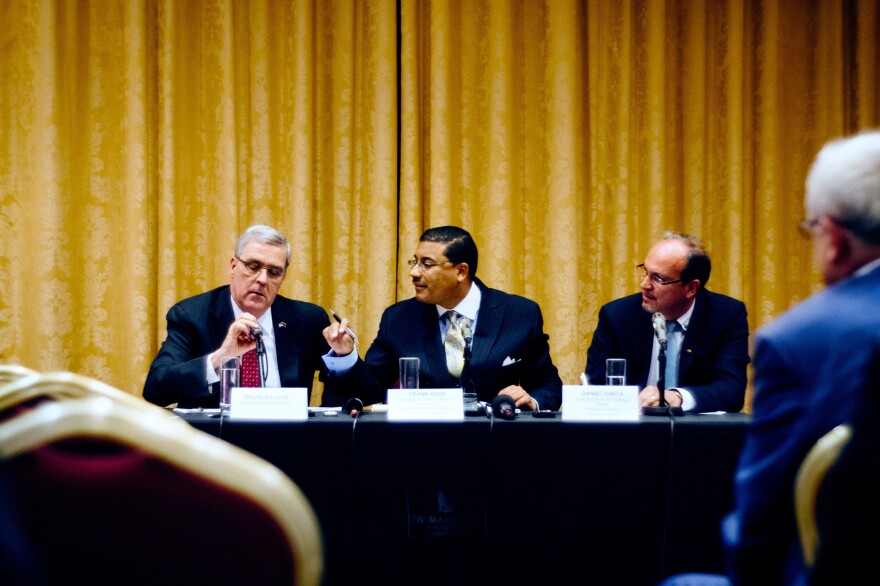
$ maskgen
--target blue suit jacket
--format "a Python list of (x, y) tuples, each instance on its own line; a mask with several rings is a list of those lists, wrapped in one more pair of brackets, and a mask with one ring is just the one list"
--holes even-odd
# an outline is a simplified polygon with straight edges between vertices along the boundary
[[(701, 289), (696, 296), (694, 308), (682, 346), (679, 364), (679, 386), (691, 391), (696, 402), (694, 412), (724, 411), (735, 412), (742, 410), (747, 382), (748, 348), (748, 325), (746, 309), (743, 303), (730, 297)], [(641, 307), (642, 294), (634, 294), (608, 303), (600, 309), (598, 324), (587, 354), (586, 374), (591, 384), (605, 384), (605, 362), (607, 358), (625, 358), (627, 362), (627, 383), (645, 388), (651, 363), (653, 333), (652, 315)]]
[[(142, 394), (148, 401), (163, 406), (176, 402), (183, 407), (218, 407), (218, 383), (211, 388), (206, 383), (204, 357), (220, 347), (234, 318), (228, 285), (181, 301), (170, 308), (167, 314), (167, 336), (151, 365)], [(320, 306), (309, 303), (290, 299), (277, 295), (272, 306), (272, 314), (280, 379), (284, 387), (305, 387), (311, 390), (315, 371), (321, 371), (323, 380), (324, 361), (321, 356), (330, 350), (323, 336), (323, 329), (330, 324), (327, 314)]]
[(852, 417), (859, 392), (869, 384), (867, 376), (870, 359), (880, 348), (880, 267), (869, 273), (837, 283), (800, 304), (758, 332), (755, 354), (755, 391), (752, 422), (749, 426), (736, 477), (736, 508), (724, 521), (723, 530), (729, 573), (734, 583), (753, 584), (761, 583), (792, 584), (806, 583), (794, 516), (793, 485), (799, 465), (814, 442), (829, 430)]
[[(463, 377), (462, 386), (474, 388), (480, 400), (489, 401), (508, 385), (520, 385), (537, 401), (542, 409), (558, 410), (561, 403), (561, 380), (549, 354), (548, 336), (543, 332), (543, 319), (539, 306), (531, 300), (492, 289), (475, 280), (475, 284), (481, 288), (482, 297), (472, 344), (472, 355)], [(458, 386), (458, 382), (448, 373), (440, 330), (440, 320), (435, 306), (412, 298), (397, 303), (386, 309), (382, 316), (377, 337), (366, 354), (349, 372), (334, 378), (336, 388), (346, 388), (350, 396), (356, 396), (368, 404), (385, 401), (387, 389), (396, 387), (399, 375), (398, 358), (406, 356), (418, 357), (420, 361), (420, 388), (449, 388)]]

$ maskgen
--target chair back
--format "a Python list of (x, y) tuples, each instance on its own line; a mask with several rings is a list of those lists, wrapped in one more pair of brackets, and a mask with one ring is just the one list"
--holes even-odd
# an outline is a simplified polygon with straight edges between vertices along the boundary
[(51, 373), (33, 373), (10, 382), (0, 388), (0, 421), (8, 416), (11, 410), (25, 411), (44, 401), (58, 401), (102, 396), (127, 405), (132, 408), (140, 410), (165, 410), (149, 403), (141, 398), (122, 391), (93, 378), (68, 372), (55, 372)]
[(795, 480), (795, 508), (797, 524), (805, 566), (811, 568), (815, 562), (820, 543), (820, 539), (816, 508), (819, 492), (829, 470), (836, 461), (852, 434), (852, 427), (844, 424), (836, 427), (817, 440), (802, 462)]
[(20, 365), (0, 364), (0, 386), (4, 385), (8, 383), (33, 374), (37, 372), (29, 368)]
[(260, 458), (166, 415), (162, 409), (142, 410), (100, 395), (86, 399), (46, 402), (21, 415), (0, 424), (0, 477), (12, 506), (31, 555), (39, 583), (203, 584), (213, 586), (228, 584), (320, 584), (323, 568), (321, 537), (314, 512), (298, 487), (278, 469)]

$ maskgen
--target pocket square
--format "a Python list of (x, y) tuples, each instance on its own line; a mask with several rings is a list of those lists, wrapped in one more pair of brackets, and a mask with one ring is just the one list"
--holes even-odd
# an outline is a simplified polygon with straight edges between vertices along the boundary
[(505, 359), (502, 363), (502, 367), (511, 365), (516, 363), (520, 361), (520, 359), (514, 359), (509, 356), (505, 358)]

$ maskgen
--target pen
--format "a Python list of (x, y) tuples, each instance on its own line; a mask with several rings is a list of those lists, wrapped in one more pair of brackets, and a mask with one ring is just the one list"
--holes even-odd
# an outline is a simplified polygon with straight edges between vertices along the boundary
[[(358, 338), (350, 328), (346, 327), (345, 331), (352, 339), (357, 345), (358, 342)], [(329, 312), (338, 323), (342, 323), (342, 319), (330, 308)]]

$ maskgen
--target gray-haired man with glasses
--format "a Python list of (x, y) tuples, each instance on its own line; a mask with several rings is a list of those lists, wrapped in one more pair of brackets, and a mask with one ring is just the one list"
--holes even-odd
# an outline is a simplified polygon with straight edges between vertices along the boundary
[(167, 314), (167, 336), (151, 365), (143, 393), (148, 401), (163, 406), (175, 403), (182, 407), (217, 407), (220, 357), (241, 356), (244, 367), (247, 358), (253, 358), (257, 344), (255, 332), (259, 331), (262, 344), (258, 362), (254, 363), (259, 383), (253, 386), (311, 388), (315, 371), (324, 373), (322, 355), (330, 351), (322, 332), (329, 324), (327, 313), (317, 305), (280, 296), (278, 292), (286, 275), (291, 255), (289, 241), (274, 228), (257, 224), (247, 229), (240, 237), (229, 263), (230, 284), (184, 300), (171, 307)]
[[(711, 270), (711, 262), (700, 241), (693, 236), (667, 231), (647, 254), (644, 262), (636, 267), (641, 292), (608, 303), (601, 308), (597, 327), (587, 354), (586, 376), (592, 384), (605, 384), (605, 366), (607, 358), (623, 358), (627, 360), (627, 384), (640, 386), (640, 406), (655, 407), (661, 402), (658, 381), (665, 380), (664, 398), (669, 406), (695, 412), (739, 411), (743, 408), (747, 376), (749, 330), (745, 305), (740, 301), (705, 289)], [(667, 352), (665, 372), (661, 376), (658, 356), (660, 349), (651, 316), (658, 312), (663, 314), (667, 328), (667, 348), (675, 348), (675, 353)]]

